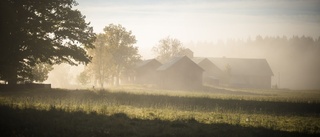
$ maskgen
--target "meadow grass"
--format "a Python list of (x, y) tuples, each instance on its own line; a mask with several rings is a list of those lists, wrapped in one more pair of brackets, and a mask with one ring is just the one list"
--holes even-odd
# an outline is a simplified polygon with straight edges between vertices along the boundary
[(79, 112), (87, 114), (96, 114), (109, 117), (118, 114), (124, 114), (130, 119), (170, 121), (195, 121), (199, 123), (207, 125), (218, 124), (225, 124), (244, 127), (266, 128), (275, 131), (280, 131), (313, 134), (320, 134), (320, 116), (319, 91), (282, 91), (270, 90), (234, 89), (221, 89), (214, 87), (206, 87), (203, 89), (195, 91), (171, 90), (156, 89), (151, 87), (139, 86), (126, 86), (116, 87), (104, 90), (72, 90), (58, 89), (36, 90), (29, 90), (9, 92), (0, 92), (0, 104), (15, 109), (23, 110), (26, 109), (32, 109), (40, 111), (45, 111), (58, 110), (69, 113), (74, 113)]
[(1, 125), (0, 128), (1, 136), (49, 136), (70, 137), (68, 136), (87, 137), (89, 136), (94, 137), (106, 136), (111, 137), (147, 137), (151, 136), (158, 137), (193, 137), (197, 136), (206, 137), (218, 136), (235, 137), (241, 136), (252, 137), (258, 136), (263, 137), (277, 136), (286, 137), (299, 136), (308, 137), (317, 136), (317, 134), (310, 134), (298, 132), (290, 132), (274, 130), (261, 127), (246, 127), (238, 125), (224, 124), (205, 124), (198, 122), (194, 119), (169, 121), (157, 119), (151, 120), (144, 119), (130, 118), (124, 113), (119, 113), (109, 116), (97, 114), (92, 112), (88, 114), (81, 111), (69, 112), (54, 108), (49, 109), (51, 110), (21, 109), (17, 109), (6, 106), (0, 106), (0, 114), (3, 118), (0, 121)]
[(320, 103), (320, 90), (300, 90), (278, 89), (257, 89), (235, 88), (218, 87), (206, 85), (199, 89), (191, 90), (175, 90), (167, 89), (169, 90), (161, 89), (147, 85), (127, 85), (125, 86), (107, 88), (109, 92), (115, 91), (116, 92), (126, 92), (138, 94), (143, 94), (162, 95), (171, 96), (194, 97), (206, 97), (216, 99), (225, 99), (248, 100), (265, 101), (280, 102), (297, 102)]

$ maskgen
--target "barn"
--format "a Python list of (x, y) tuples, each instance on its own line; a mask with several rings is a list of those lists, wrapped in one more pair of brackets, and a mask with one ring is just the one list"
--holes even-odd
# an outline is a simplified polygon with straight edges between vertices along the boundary
[(157, 70), (159, 73), (159, 85), (164, 88), (184, 89), (197, 88), (198, 88), (202, 86), (202, 74), (204, 70), (190, 59), (186, 56), (182, 56), (184, 57), (176, 57), (167, 62), (159, 67)]
[(211, 62), (217, 66), (220, 70), (218, 73), (223, 73), (221, 74), (225, 75), (224, 79), (222, 80), (224, 84), (225, 84), (232, 87), (251, 88), (271, 88), (271, 78), (273, 75), (273, 73), (266, 59), (251, 59), (231, 58), (208, 58)]
[(204, 84), (213, 85), (219, 85), (220, 81), (220, 80), (223, 76), (223, 72), (214, 64), (207, 58), (201, 57), (195, 57), (191, 59), (197, 64), (204, 70), (203, 75), (203, 82)]
[(158, 72), (156, 70), (162, 65), (158, 60), (154, 59), (148, 59), (150, 60), (145, 60), (138, 63), (135, 68), (135, 83), (142, 84), (157, 84), (158, 80)]
[(186, 56), (190, 58), (191, 60), (194, 56), (194, 55), (193, 51), (188, 48), (184, 49), (181, 51), (179, 53), (180, 56)]

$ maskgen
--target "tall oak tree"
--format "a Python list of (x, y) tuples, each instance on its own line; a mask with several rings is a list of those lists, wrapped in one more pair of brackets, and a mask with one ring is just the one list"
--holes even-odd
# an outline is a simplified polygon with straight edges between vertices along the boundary
[(77, 3), (73, 0), (1, 0), (0, 3), (1, 32), (0, 43), (0, 77), (1, 79), (9, 82), (9, 84), (16, 84), (21, 79), (23, 79), (23, 74), (27, 73), (28, 74), (32, 73), (32, 67), (33, 67), (40, 63), (55, 64), (66, 62), (72, 65), (76, 65), (79, 63), (87, 63), (90, 61), (90, 57), (86, 53), (86, 48), (92, 48), (94, 47), (92, 43), (95, 39), (92, 27), (89, 27), (89, 23), (85, 23), (85, 16), (82, 15), (81, 12), (73, 8)]

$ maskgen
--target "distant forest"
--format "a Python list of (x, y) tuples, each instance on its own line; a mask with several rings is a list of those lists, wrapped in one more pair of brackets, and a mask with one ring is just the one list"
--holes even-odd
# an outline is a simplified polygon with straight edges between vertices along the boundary
[(266, 58), (270, 65), (272, 69), (274, 74), (272, 85), (276, 85), (281, 88), (300, 89), (320, 89), (320, 38), (315, 38), (304, 36), (294, 36), (290, 37), (282, 36), (271, 37), (267, 36), (266, 37), (258, 36), (254, 39), (249, 38), (245, 40), (241, 39), (229, 39), (225, 41), (219, 41), (214, 43), (202, 42), (192, 43), (188, 43), (184, 45), (194, 51), (195, 56), (208, 57), (216, 57), (239, 58)]

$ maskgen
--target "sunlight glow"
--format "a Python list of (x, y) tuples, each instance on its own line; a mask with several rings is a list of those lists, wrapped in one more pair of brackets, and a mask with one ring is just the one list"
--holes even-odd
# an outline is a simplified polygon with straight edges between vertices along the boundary
[(163, 1), (159, 2), (153, 1), (140, 1), (136, 2), (126, 1), (98, 1), (92, 2), (80, 0), (78, 8), (87, 16), (87, 21), (91, 22), (95, 32), (101, 33), (104, 27), (110, 23), (121, 24), (136, 35), (138, 41), (136, 45), (138, 46), (142, 55), (146, 58), (150, 58), (154, 56), (150, 52), (151, 48), (162, 38), (168, 36), (179, 38), (184, 43), (195, 41), (211, 41), (224, 40), (230, 38), (240, 38), (245, 39), (251, 36), (262, 35), (277, 36), (288, 35), (286, 36), (299, 35), (304, 35), (316, 37), (320, 35), (320, 15), (318, 14), (320, 10), (316, 5), (320, 5), (320, 1), (278, 1), (212, 1)]

